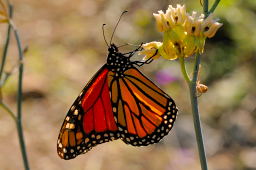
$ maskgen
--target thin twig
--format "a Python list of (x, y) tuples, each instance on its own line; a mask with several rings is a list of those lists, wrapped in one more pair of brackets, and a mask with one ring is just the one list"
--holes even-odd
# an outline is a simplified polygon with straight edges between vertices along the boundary
[[(6, 58), (8, 50), (10, 39), (11, 28), (12, 28), (10, 24), (8, 24), (8, 26), (6, 38), (5, 42), (2, 56), (2, 60), (0, 68), (0, 80), (1, 80), (5, 64), (6, 60)], [(12, 6), (10, 6), (9, 11), (10, 18), (12, 18), (13, 13), (13, 9)]]
[(11, 110), (7, 105), (2, 102), (0, 102), (0, 107), (2, 107), (12, 118), (16, 123), (16, 119), (17, 120), (15, 115), (13, 111), (11, 111)]
[(26, 148), (24, 140), (23, 130), (22, 123), (22, 91), (23, 73), (23, 50), (21, 46), (21, 43), (18, 32), (15, 27), (12, 26), (17, 44), (18, 48), (20, 65), (19, 66), (18, 86), (17, 99), (17, 127), (19, 139), (22, 154), (25, 170), (29, 170), (29, 165), (27, 156), (26, 152)]
[[(30, 170), (26, 151), (26, 147), (24, 139), (22, 123), (22, 92), (23, 74), (23, 51), (21, 43), (17, 29), (15, 28), (13, 23), (11, 19), (9, 20), (9, 24), (13, 30), (14, 34), (18, 49), (19, 59), (19, 69), (18, 82), (17, 101), (17, 117), (16, 124), (19, 140), (22, 155), (24, 167), (25, 170)], [(11, 10), (12, 6), (8, 0), (7, 1), (8, 6)]]

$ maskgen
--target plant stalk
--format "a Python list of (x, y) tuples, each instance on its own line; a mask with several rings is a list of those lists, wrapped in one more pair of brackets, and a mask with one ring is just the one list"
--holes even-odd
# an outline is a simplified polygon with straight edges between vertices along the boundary
[(215, 0), (215, 2), (214, 3), (209, 11), (209, 13), (213, 13), (218, 5), (220, 1), (221, 0)]
[(208, 8), (209, 5), (208, 0), (203, 0), (203, 10), (205, 15), (205, 19), (208, 15), (208, 11), (209, 13)]
[(179, 57), (179, 60), (182, 74), (188, 85), (190, 92), (190, 96), (192, 111), (194, 126), (198, 148), (199, 155), (200, 159), (201, 168), (202, 170), (206, 170), (208, 169), (207, 166), (206, 154), (205, 154), (203, 138), (200, 121), (199, 111), (198, 108), (197, 93), (196, 89), (198, 73), (199, 73), (200, 58), (200, 54), (196, 54), (195, 59), (195, 65), (194, 67), (192, 81), (189, 77), (186, 70), (184, 59), (184, 57)]
[[(200, 63), (200, 57), (201, 57), (199, 53), (197, 53), (195, 57), (195, 63), (194, 67), (192, 81), (189, 77), (187, 73), (184, 61), (184, 57), (179, 57), (180, 64), (182, 73), (189, 87), (190, 92), (190, 96), (192, 111), (194, 126), (196, 137), (199, 155), (201, 167), (202, 170), (208, 170), (207, 161), (204, 146), (203, 136), (202, 131), (200, 117), (198, 106), (197, 91), (196, 89), (199, 71)], [(216, 0), (210, 10), (209, 12), (208, 9), (208, 0), (204, 0), (203, 3), (203, 9), (206, 19), (209, 14), (210, 13), (214, 12), (220, 1), (221, 0)]]
[[(201, 167), (202, 170), (208, 170), (207, 161), (204, 146), (203, 136), (202, 131), (200, 117), (198, 106), (197, 92), (196, 89), (198, 77), (200, 62), (200, 57), (201, 57), (199, 53), (197, 53), (195, 57), (195, 63), (194, 67), (192, 80), (189, 84), (190, 94), (191, 103), (193, 118), (194, 126), (196, 137), (199, 155)], [(203, 6), (203, 10), (206, 18), (209, 14), (208, 7), (208, 0), (204, 0)], [(214, 10), (216, 8), (215, 6)]]
[[(12, 28), (10, 24), (8, 24), (7, 33), (5, 42), (3, 50), (2, 59), (0, 69), (0, 80), (2, 80), (2, 76), (6, 60), (6, 58), (8, 50), (10, 39), (11, 28)], [(13, 14), (13, 9), (11, 5), (9, 8), (9, 15), (11, 19)]]
[(207, 165), (207, 161), (204, 147), (203, 136), (201, 127), (200, 118), (198, 107), (197, 93), (196, 89), (198, 73), (199, 71), (200, 59), (200, 55), (198, 54), (196, 54), (195, 60), (195, 64), (194, 68), (192, 81), (189, 84), (190, 95), (192, 111), (194, 126), (196, 137), (199, 155), (200, 159), (201, 167), (202, 170), (206, 170), (208, 169)]
[(19, 68), (18, 83), (17, 102), (17, 122), (16, 122), (18, 134), (21, 151), (24, 165), (25, 170), (29, 170), (29, 164), (26, 151), (26, 147), (24, 139), (22, 123), (22, 96), (23, 70), (23, 52), (22, 48), (21, 43), (17, 29), (14, 26), (12, 22), (10, 22), (11, 25), (13, 29), (17, 45), (18, 49), (19, 57)]

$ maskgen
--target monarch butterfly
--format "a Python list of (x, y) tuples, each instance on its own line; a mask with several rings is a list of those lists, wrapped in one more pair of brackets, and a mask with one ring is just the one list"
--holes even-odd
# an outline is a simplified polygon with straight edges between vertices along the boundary
[[(87, 152), (93, 147), (102, 143), (118, 139), (123, 140), (126, 144), (130, 144), (134, 146), (144, 146), (159, 142), (172, 128), (178, 111), (174, 102), (171, 97), (164, 92), (138, 70), (135, 66), (141, 66), (150, 62), (153, 60), (147, 60), (143, 62), (139, 61), (131, 61), (130, 59), (141, 47), (127, 53), (121, 53), (116, 45), (110, 41), (108, 51), (107, 62), (93, 77), (84, 88), (69, 110), (61, 128), (57, 143), (57, 152), (60, 157), (67, 160), (74, 158), (78, 155)], [(114, 31), (111, 38), (112, 41)]]

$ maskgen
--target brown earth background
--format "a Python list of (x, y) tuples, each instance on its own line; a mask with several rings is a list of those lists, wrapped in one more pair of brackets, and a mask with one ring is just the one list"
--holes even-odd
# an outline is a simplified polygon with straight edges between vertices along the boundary
[[(202, 11), (199, 0), (170, 1), (164, 0), (155, 1), (141, 0), (78, 0), (74, 1), (66, 0), (13, 0), (14, 10), (14, 20), (19, 30), (23, 45), (30, 47), (25, 57), (23, 119), (25, 138), (30, 165), (32, 170), (196, 170), (200, 169), (189, 98), (188, 89), (182, 77), (178, 62), (160, 59), (140, 69), (174, 99), (179, 109), (179, 116), (171, 133), (163, 139), (160, 143), (146, 147), (131, 147), (119, 140), (97, 146), (88, 153), (80, 156), (73, 160), (65, 161), (59, 158), (56, 152), (56, 143), (60, 127), (69, 108), (80, 91), (93, 74), (106, 62), (107, 49), (103, 39), (101, 27), (103, 23), (107, 24), (106, 29), (106, 34), (108, 41), (113, 30), (115, 23), (123, 10), (129, 11), (123, 18), (115, 34), (114, 42), (119, 45), (127, 43), (138, 44), (155, 40), (161, 41), (161, 34), (156, 31), (154, 19), (152, 13), (162, 9), (165, 10), (169, 4), (181, 3), (186, 5), (189, 12), (193, 10)], [(218, 7), (215, 14), (224, 25), (213, 39), (208, 39), (202, 61), (201, 82), (209, 86), (209, 91), (199, 98), (200, 111), (209, 166), (210, 170), (251, 170), (256, 169), (256, 61), (255, 57), (256, 53), (256, 1), (252, 0), (243, 1), (239, 0), (223, 0)], [(0, 113), (0, 170), (22, 170), (23, 166), (15, 125), (11, 118), (1, 108)], [(15, 111), (16, 105), (17, 70), (8, 81), (3, 90), (3, 96), (6, 103)], [(16, 47), (12, 36), (12, 43), (8, 57), (6, 71), (16, 64), (17, 58)], [(6, 25), (2, 24), (0, 28), (0, 46), (2, 47), (5, 39)], [(188, 58), (188, 70), (192, 70), (193, 58)], [(134, 47), (128, 47), (123, 50), (129, 50)], [(136, 57), (141, 60), (141, 55)]]

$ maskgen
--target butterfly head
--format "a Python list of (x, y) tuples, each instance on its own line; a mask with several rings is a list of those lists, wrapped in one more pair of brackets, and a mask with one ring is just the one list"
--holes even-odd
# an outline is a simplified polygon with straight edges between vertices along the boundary
[(119, 51), (117, 46), (116, 45), (112, 43), (109, 47), (108, 49), (109, 53), (117, 53)]
[(109, 67), (113, 72), (117, 72), (121, 73), (128, 69), (132, 67), (132, 64), (129, 57), (128, 57), (124, 54), (120, 52), (119, 52), (118, 48), (115, 44), (111, 44), (109, 48), (108, 49), (109, 53), (107, 59), (107, 64)]

